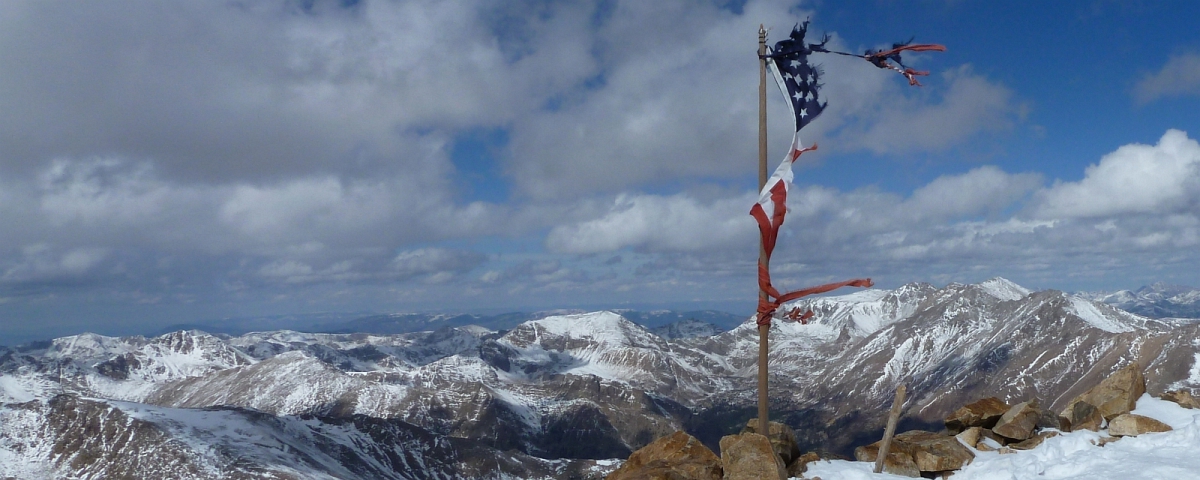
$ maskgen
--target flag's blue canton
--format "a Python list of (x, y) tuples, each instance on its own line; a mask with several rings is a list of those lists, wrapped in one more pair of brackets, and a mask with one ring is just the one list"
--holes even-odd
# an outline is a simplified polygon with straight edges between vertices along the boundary
[(820, 70), (809, 63), (808, 55), (815, 51), (825, 51), (824, 42), (817, 44), (806, 44), (804, 40), (808, 22), (795, 26), (789, 38), (776, 43), (771, 57), (784, 81), (795, 114), (796, 130), (798, 131), (819, 115), (827, 105), (819, 100)]

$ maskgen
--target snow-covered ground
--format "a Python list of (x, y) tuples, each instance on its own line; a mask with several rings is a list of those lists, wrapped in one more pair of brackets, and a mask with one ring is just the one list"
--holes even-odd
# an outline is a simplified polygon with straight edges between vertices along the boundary
[[(972, 463), (953, 475), (954, 480), (1007, 480), (1144, 479), (1148, 480), (1171, 479), (1200, 479), (1200, 456), (1196, 453), (1200, 446), (1200, 410), (1185, 409), (1173, 403), (1145, 395), (1139, 400), (1134, 413), (1157, 419), (1171, 426), (1174, 431), (1123, 438), (1098, 447), (1099, 439), (1106, 436), (1106, 431), (1096, 432), (1086, 431), (1072, 432), (1048, 439), (1036, 449), (1008, 454), (993, 452), (976, 452), (976, 457)], [(819, 477), (824, 480), (906, 479), (910, 477), (872, 473), (873, 463), (834, 460), (812, 463), (805, 474), (807, 478)]]

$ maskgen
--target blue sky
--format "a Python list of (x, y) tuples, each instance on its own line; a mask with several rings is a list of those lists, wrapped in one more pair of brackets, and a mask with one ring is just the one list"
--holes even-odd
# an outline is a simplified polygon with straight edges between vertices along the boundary
[[(824, 57), (826, 111), (803, 132), (822, 147), (797, 163), (795, 200), (772, 267), (777, 283), (786, 288), (868, 275), (885, 289), (911, 282), (976, 282), (1000, 275), (1031, 288), (1116, 291), (1160, 281), (1200, 286), (1200, 127), (1200, 5), (1194, 2), (720, 1), (365, 1), (355, 2), (111, 2), (101, 5), (6, 1), (0, 8), (0, 245), (0, 344), (87, 331), (110, 334), (155, 332), (166, 325), (232, 317), (313, 312), (494, 311), (564, 308), (715, 308), (751, 314), (755, 297), (756, 232), (748, 211), (755, 198), (757, 110), (756, 30), (762, 22), (775, 42), (806, 17), (840, 49), (858, 51), (910, 39), (947, 45), (946, 53), (906, 55), (907, 61), (932, 73), (919, 89), (858, 59)], [(783, 101), (770, 85), (770, 160), (777, 163), (790, 137)]]

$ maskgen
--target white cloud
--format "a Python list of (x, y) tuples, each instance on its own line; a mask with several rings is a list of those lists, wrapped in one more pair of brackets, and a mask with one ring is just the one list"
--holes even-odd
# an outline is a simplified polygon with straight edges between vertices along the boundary
[(24, 246), (21, 250), (21, 258), (14, 264), (3, 268), (3, 275), (0, 275), (0, 282), (12, 284), (57, 282), (78, 280), (89, 274), (108, 257), (110, 252), (106, 249), (97, 247), (76, 248), (65, 251), (58, 251), (49, 244), (42, 243)]
[(941, 73), (946, 85), (932, 96), (941, 99), (935, 104), (929, 98), (902, 95), (895, 84), (880, 89), (864, 101), (870, 113), (859, 113), (857, 118), (841, 119), (850, 122), (845, 131), (837, 134), (838, 143), (846, 143), (845, 149), (858, 148), (881, 154), (936, 151), (960, 144), (981, 132), (1010, 128), (1018, 111), (1013, 92), (1004, 86), (974, 73), (968, 65)]
[(993, 166), (982, 166), (960, 175), (947, 175), (939, 177), (928, 184), (917, 189), (901, 208), (913, 211), (917, 216), (947, 219), (998, 212), (1041, 186), (1042, 178), (1037, 174), (1009, 174)]
[(756, 230), (748, 214), (750, 205), (754, 204), (754, 197), (748, 194), (707, 203), (683, 193), (668, 197), (640, 194), (618, 196), (607, 213), (596, 219), (555, 227), (547, 237), (546, 245), (552, 251), (568, 253), (592, 253), (609, 252), (628, 247), (632, 247), (655, 251), (689, 251), (708, 250), (751, 241)]
[(1140, 103), (1144, 104), (1162, 98), (1192, 95), (1200, 95), (1200, 54), (1192, 53), (1172, 56), (1160, 71), (1147, 74), (1140, 80), (1134, 88), (1134, 97)]
[[(667, 1), (652, 4), (622, 3), (591, 40), (601, 47), (601, 84), (568, 97), (559, 110), (518, 117), (513, 125), (511, 177), (523, 194), (536, 198), (561, 198), (596, 192), (613, 192), (659, 182), (736, 175), (754, 164), (757, 131), (757, 62), (751, 52), (760, 18), (805, 18), (811, 12), (791, 11), (788, 5), (774, 2), (749, 2), (741, 17), (706, 3)], [(963, 66), (943, 75), (946, 92), (930, 95), (909, 87), (901, 77), (857, 59), (828, 55), (819, 60), (826, 72), (824, 94), (831, 107), (805, 131), (808, 142), (834, 136), (841, 151), (916, 152), (947, 149), (975, 138), (980, 133), (1008, 127), (1015, 116), (1014, 95), (1009, 89)], [(790, 138), (791, 121), (783, 116), (782, 101), (775, 86), (769, 85), (769, 125), (773, 138)], [(786, 37), (792, 25), (790, 20), (771, 31), (771, 42)], [(829, 46), (844, 49), (841, 38), (834, 36)], [(812, 32), (820, 32), (821, 26), (815, 23)]]
[(1049, 218), (1072, 217), (1100, 217), (1135, 213), (1161, 215), (1200, 205), (1200, 144), (1181, 130), (1168, 130), (1155, 145), (1132, 144), (1123, 146), (1086, 169), (1084, 178), (1077, 182), (1057, 183), (1043, 193), (1040, 205), (1036, 209), (1038, 215)]

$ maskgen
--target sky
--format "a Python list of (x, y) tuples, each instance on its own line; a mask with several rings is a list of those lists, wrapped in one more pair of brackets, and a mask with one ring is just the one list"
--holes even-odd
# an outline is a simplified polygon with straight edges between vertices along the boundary
[[(1156, 281), (1200, 287), (1200, 30), (1200, 2), (1172, 1), (657, 1), (125, 1), (70, 3), (14, 0), (0, 3), (0, 344), (88, 331), (112, 335), (156, 331), (165, 325), (249, 316), (322, 312), (503, 312), (562, 308), (715, 309), (752, 314), (756, 298), (757, 229), (749, 213), (757, 188), (758, 25), (766, 25), (772, 43), (809, 18), (811, 36), (828, 33), (833, 48), (857, 52), (907, 40), (947, 45), (946, 53), (904, 54), (908, 64), (931, 73), (920, 88), (854, 57), (819, 56), (828, 108), (802, 132), (803, 141), (821, 146), (798, 161), (790, 211), (771, 265), (776, 286), (786, 289), (865, 276), (887, 289), (912, 282), (973, 283), (1001, 275), (1031, 289), (1130, 290)], [(783, 98), (768, 85), (769, 168), (781, 160), (792, 133)]]

